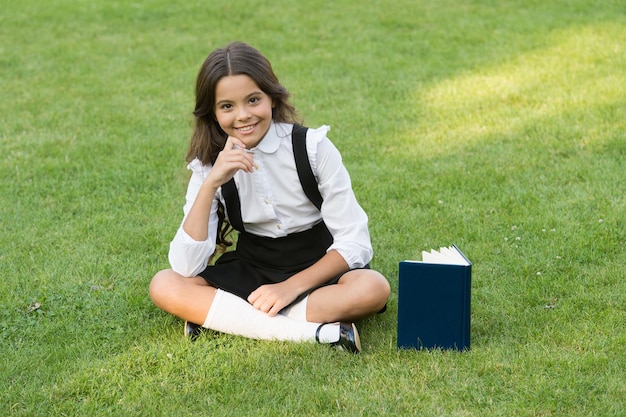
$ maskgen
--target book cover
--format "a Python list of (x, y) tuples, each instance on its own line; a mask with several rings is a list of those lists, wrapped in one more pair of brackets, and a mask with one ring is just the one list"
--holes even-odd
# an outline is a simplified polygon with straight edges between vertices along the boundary
[(454, 245), (437, 251), (422, 252), (422, 261), (400, 261), (399, 266), (398, 324), (398, 348), (411, 349), (447, 349), (466, 350), (470, 348), (471, 286), (471, 261)]

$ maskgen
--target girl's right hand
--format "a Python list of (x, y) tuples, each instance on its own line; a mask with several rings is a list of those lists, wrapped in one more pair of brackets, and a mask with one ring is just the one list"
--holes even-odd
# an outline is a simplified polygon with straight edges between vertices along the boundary
[(204, 183), (208, 181), (216, 188), (227, 182), (234, 176), (237, 171), (241, 170), (245, 172), (253, 172), (254, 166), (253, 154), (245, 150), (246, 146), (242, 141), (234, 137), (229, 136), (222, 151), (218, 155), (217, 159)]

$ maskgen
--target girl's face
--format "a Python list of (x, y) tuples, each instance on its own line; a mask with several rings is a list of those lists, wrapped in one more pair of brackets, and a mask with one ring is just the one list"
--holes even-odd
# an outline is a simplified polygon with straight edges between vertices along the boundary
[(272, 99), (260, 89), (253, 79), (246, 75), (232, 75), (221, 78), (216, 85), (215, 92), (215, 113), (218, 124), (227, 135), (235, 137), (243, 141), (248, 149), (256, 147), (268, 131), (272, 118), (272, 110), (273, 106)]

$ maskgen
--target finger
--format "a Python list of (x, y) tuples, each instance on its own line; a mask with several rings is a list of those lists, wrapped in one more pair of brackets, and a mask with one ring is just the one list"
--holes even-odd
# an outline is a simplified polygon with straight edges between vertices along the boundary
[(228, 136), (227, 140), (224, 147), (225, 150), (229, 150), (234, 148), (236, 146), (242, 149), (246, 149), (246, 146), (244, 142), (237, 138), (232, 136)]
[(244, 168), (239, 167), (238, 169), (243, 169), (248, 172), (251, 172), (256, 166), (254, 162), (254, 154), (244, 149), (232, 148), (230, 149), (225, 149), (221, 152), (220, 152), (223, 156), (223, 160), (231, 163), (240, 164), (244, 166)]
[(268, 312), (272, 309), (273, 305), (271, 302), (267, 301), (268, 302), (265, 302), (260, 310), (266, 313), (270, 313)]
[(265, 302), (263, 299), (259, 298), (253, 304), (252, 302), (252, 306), (258, 310), (263, 311), (265, 312), (264, 308), (265, 306)]
[(247, 298), (247, 300), (250, 304), (254, 304), (255, 297), (254, 299), (253, 294), (255, 293), (251, 293)]
[(255, 289), (248, 297), (247, 300), (250, 304), (254, 305), (255, 301), (259, 298), (259, 295)]
[(227, 151), (233, 149), (234, 145), (233, 140), (234, 138), (230, 136), (228, 136), (223, 148), (222, 151)]
[(268, 316), (273, 317), (277, 315), (282, 309), (282, 307), (280, 307), (280, 309), (278, 304), (274, 304), (271, 309), (267, 312)]
[(243, 155), (240, 157), (240, 161), (245, 167), (244, 171), (248, 172), (252, 172), (257, 166), (254, 162), (253, 155), (244, 151), (241, 151)]
[(247, 172), (251, 172), (254, 165), (249, 156), (246, 155), (244, 151), (238, 150), (232, 150), (228, 151), (221, 151), (216, 162), (215, 167), (219, 166), (221, 170), (224, 170), (228, 172), (230, 176), (234, 175), (236, 171), (241, 170)]
[(269, 312), (273, 305), (273, 303), (269, 300), (265, 298), (261, 297), (260, 297), (255, 300), (255, 302), (251, 305), (255, 308), (265, 313)]
[(257, 300), (252, 306), (258, 310), (263, 311), (264, 304), (259, 300)]

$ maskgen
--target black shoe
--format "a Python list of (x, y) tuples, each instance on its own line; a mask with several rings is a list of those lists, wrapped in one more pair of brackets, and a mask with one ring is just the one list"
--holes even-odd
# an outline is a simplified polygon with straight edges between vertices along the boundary
[(184, 328), (184, 333), (185, 337), (191, 339), (189, 340), (194, 341), (202, 334), (202, 330), (203, 330), (202, 326), (196, 324), (188, 321), (185, 321)]
[[(351, 352), (356, 354), (361, 352), (361, 346), (358, 332), (356, 327), (354, 323), (340, 322), (340, 336), (339, 341), (330, 344), (331, 346), (343, 351)], [(321, 328), (328, 323), (322, 323), (318, 328), (316, 332), (316, 341), (320, 344), (319, 337), (319, 333)]]

